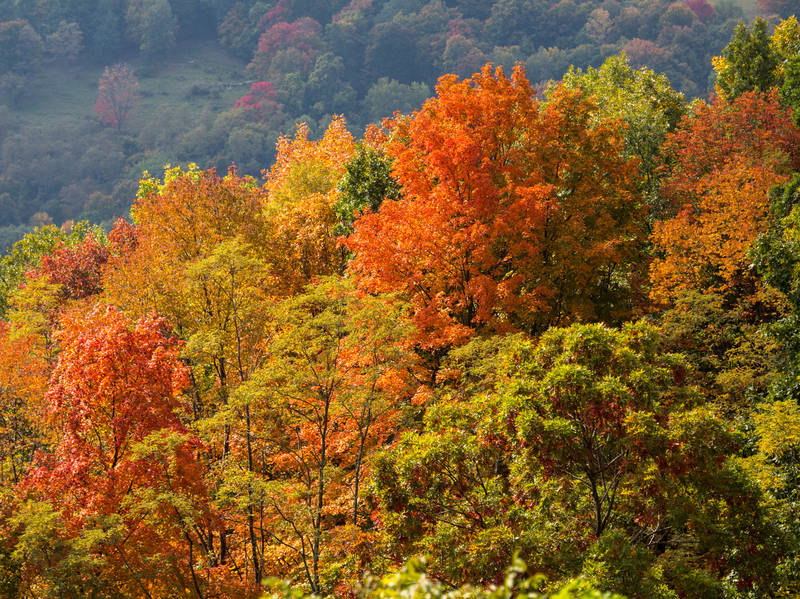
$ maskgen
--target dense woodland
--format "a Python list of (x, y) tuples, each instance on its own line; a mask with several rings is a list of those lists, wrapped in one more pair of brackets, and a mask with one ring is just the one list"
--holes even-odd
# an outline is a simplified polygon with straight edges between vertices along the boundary
[[(793, 13), (796, 3), (788, 0), (734, 0), (674, 2), (667, 0), (335, 0), (0, 0), (0, 251), (37, 225), (87, 219), (109, 228), (114, 219), (127, 214), (143, 170), (160, 175), (165, 163), (215, 168), (221, 173), (234, 163), (241, 173), (257, 177), (274, 161), (277, 138), (293, 132), (297, 121), (306, 123), (314, 137), (322, 135), (335, 115), (345, 115), (350, 132), (360, 138), (368, 123), (376, 123), (396, 110), (409, 113), (431, 95), (437, 79), (446, 72), (468, 77), (487, 62), (502, 65), (508, 73), (518, 60), (525, 64), (528, 78), (541, 90), (549, 79), (559, 79), (569, 67), (598, 67), (605, 58), (625, 51), (633, 66), (645, 66), (667, 74), (673, 86), (689, 98), (707, 98), (713, 87), (711, 61), (730, 39), (737, 21), (762, 15), (773, 24)], [(140, 85), (129, 88), (130, 111), (115, 117), (93, 112), (94, 94), (105, 68), (126, 63)], [(214, 53), (197, 52), (198, 44), (218, 48)]]
[[(0, 259), (0, 597), (16, 598), (337, 597), (727, 599), (799, 596), (800, 577), (800, 23), (789, 17), (738, 24), (712, 61), (714, 90), (707, 100), (689, 100), (663, 73), (640, 66), (635, 52), (610, 55), (596, 68), (569, 68), (543, 87), (534, 61), (511, 68), (465, 63), (439, 79), (428, 98), (355, 136), (342, 115), (317, 119), (277, 138), (274, 161), (261, 177), (189, 164), (139, 179), (131, 212), (108, 229), (85, 221), (38, 226)], [(373, 71), (343, 66), (353, 103), (387, 73), (377, 67), (381, 24), (428, 40), (474, 39), (475, 62), (485, 62), (501, 38), (537, 55), (517, 5), (553, 16), (546, 43), (562, 44), (556, 13), (574, 18), (643, 14), (648, 3), (548, 4), (507, 1), (434, 4), (382, 22), (400, 3), (357, 2), (316, 13), (298, 1), (248, 12), (243, 4), (151, 14), (168, 2), (130, 2), (124, 21), (112, 2), (102, 18), (122, 26), (132, 13), (179, 36), (189, 14), (194, 32), (221, 32), (234, 52), (259, 44), (250, 68), (265, 78), (213, 127), (252, 127), (253, 135), (268, 139), (276, 114), (290, 114), (285, 87), (302, 80), (308, 102), (318, 61), (359, 55)], [(131, 90), (131, 68), (104, 68), (94, 134), (121, 145), (137, 143), (113, 90)], [(717, 26), (726, 6), (687, 1), (660, 14), (689, 19), (670, 32)], [(118, 52), (87, 7), (81, 44)], [(45, 39), (49, 2), (40, 2), (17, 33)], [(449, 38), (413, 19), (437, 11), (448, 16)], [(161, 51), (141, 27), (140, 50), (156, 64)], [(419, 73), (452, 68), (420, 52)], [(429, 84), (408, 76), (388, 86)], [(274, 65), (306, 65), (307, 73)], [(41, 173), (26, 184), (49, 184)]]

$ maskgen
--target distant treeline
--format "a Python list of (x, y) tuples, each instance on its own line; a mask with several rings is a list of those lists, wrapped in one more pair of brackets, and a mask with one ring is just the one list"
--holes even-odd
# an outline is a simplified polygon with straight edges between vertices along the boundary
[[(0, 124), (0, 247), (5, 247), (33, 225), (81, 218), (107, 223), (126, 212), (135, 194), (135, 182), (144, 168), (159, 169), (167, 162), (225, 169), (234, 162), (241, 172), (258, 176), (274, 157), (275, 141), (299, 121), (306, 122), (313, 136), (322, 133), (337, 113), (345, 115), (353, 133), (358, 134), (366, 126), (398, 111), (409, 112), (429, 96), (438, 77), (449, 72), (466, 78), (488, 61), (509, 68), (521, 61), (534, 85), (559, 77), (571, 66), (597, 66), (609, 56), (625, 51), (633, 66), (645, 65), (668, 76), (674, 87), (689, 97), (706, 97), (713, 86), (710, 62), (730, 39), (737, 21), (750, 16), (734, 1), (603, 0), (497, 0), (333, 0), (326, 2), (307, 0), (44, 0), (33, 2), (0, 0)], [(32, 98), (53, 93), (52, 87), (31, 81), (50, 64), (69, 62), (94, 70), (119, 62), (137, 62), (139, 76), (155, 76), (176, 45), (189, 40), (217, 41), (244, 62), (238, 81), (252, 81), (253, 89), (234, 106), (197, 115), (189, 100), (215, 94), (219, 88), (198, 83), (189, 90), (185, 106), (166, 108), (148, 118), (149, 126), (110, 131), (86, 116), (92, 107), (55, 126), (20, 125), (17, 114)], [(756, 9), (760, 14), (785, 17), (791, 3), (762, 0)]]

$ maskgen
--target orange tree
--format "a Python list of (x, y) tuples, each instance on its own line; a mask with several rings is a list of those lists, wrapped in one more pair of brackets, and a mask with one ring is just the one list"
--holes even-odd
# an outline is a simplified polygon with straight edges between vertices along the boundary
[[(215, 578), (229, 574), (226, 568), (217, 568), (209, 532), (217, 526), (210, 511), (200, 463), (195, 459), (200, 445), (180, 420), (189, 407), (180, 393), (189, 385), (188, 370), (179, 358), (180, 344), (162, 318), (146, 317), (133, 324), (116, 309), (98, 306), (85, 313), (77, 310), (62, 317), (62, 326), (57, 336), (62, 348), (47, 391), (48, 423), (60, 435), (51, 452), (43, 453), (22, 484), (27, 501), (21, 511), (44, 517), (45, 501), (54, 507), (50, 517), (63, 522), (54, 542), (81, 536), (85, 553), (92, 557), (86, 567), (125, 596), (155, 597), (176, 584), (191, 596), (206, 597)], [(51, 569), (61, 570), (58, 553), (40, 552), (41, 519), (16, 520), (20, 528), (17, 552), (26, 556), (23, 580), (34, 587), (46, 583)]]
[(628, 315), (639, 285), (635, 265), (639, 261), (642, 238), (641, 202), (635, 191), (636, 162), (622, 158), (622, 125), (616, 121), (594, 122), (593, 105), (577, 91), (556, 90), (547, 104), (541, 107), (521, 67), (515, 69), (510, 77), (488, 66), (468, 80), (447, 75), (439, 80), (437, 95), (411, 116), (390, 121), (386, 153), (393, 161), (392, 174), (402, 188), (403, 199), (384, 201), (377, 212), (362, 215), (344, 244), (356, 254), (348, 269), (363, 288), (375, 291), (400, 291), (411, 300), (418, 332), (417, 341), (423, 350), (434, 351), (464, 342), (476, 329), (540, 331), (571, 319), (614, 319)]

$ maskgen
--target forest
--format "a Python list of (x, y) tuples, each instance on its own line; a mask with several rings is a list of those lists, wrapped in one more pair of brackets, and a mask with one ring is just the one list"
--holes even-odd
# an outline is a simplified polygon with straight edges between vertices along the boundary
[[(438, 77), (449, 72), (467, 78), (487, 62), (502, 65), (508, 74), (517, 61), (524, 63), (528, 77), (540, 92), (550, 79), (559, 79), (570, 66), (598, 68), (605, 59), (624, 51), (634, 67), (645, 66), (668, 76), (673, 86), (688, 98), (707, 98), (715, 82), (710, 60), (726, 46), (738, 21), (763, 16), (773, 25), (795, 12), (797, 3), (790, 0), (682, 0), (325, 0), (0, 0), (0, 252), (37, 226), (87, 219), (109, 229), (116, 218), (127, 215), (143, 170), (160, 176), (165, 164), (187, 166), (192, 163), (224, 173), (231, 164), (256, 179), (274, 161), (277, 140), (303, 121), (315, 138), (321, 136), (336, 115), (345, 115), (350, 133), (360, 139), (369, 123), (377, 123), (397, 110), (408, 114), (432, 94)], [(125, 66), (132, 73), (124, 118), (93, 110), (106, 67)]]
[[(0, 598), (211, 598), (654, 599), (756, 599), (800, 596), (800, 24), (787, 2), (761, 2), (762, 17), (736, 23), (708, 63), (712, 88), (706, 99), (617, 47), (596, 66), (567, 66), (549, 82), (529, 59), (508, 67), (485, 52), (435, 81), (393, 80), (424, 95), (375, 125), (333, 113), (276, 136), (271, 165), (259, 175), (233, 165), (188, 162), (139, 176), (123, 217), (39, 222), (0, 258)], [(361, 0), (342, 7), (312, 2), (272, 3), (254, 60), (275, 78), (254, 83), (218, 127), (245, 122), (264, 140), (276, 114), (290, 114), (276, 70), (331, 39), (307, 37), (306, 8), (319, 22), (342, 23), (354, 10), (380, 16), (379, 3)], [(102, 68), (93, 126), (105, 139), (136, 146), (126, 100), (136, 103), (135, 68), (117, 63)], [(483, 30), (475, 39), (490, 40), (491, 22), (507, 15), (501, 38), (526, 46), (509, 28), (518, 3), (533, 11), (545, 3), (506, 1), (428, 4)], [(195, 31), (215, 32), (246, 23), (243, 3), (215, 11), (203, 12), (145, 13), (142, 23), (176, 28), (191, 14)], [(691, 1), (667, 9), (709, 26), (735, 5)], [(85, 47), (101, 43), (105, 29), (91, 20), (77, 21)], [(54, 4), (43, 0), (38, 11), (10, 25), (26, 36)], [(353, 98), (363, 95), (370, 71), (345, 68), (353, 79)], [(154, 39), (170, 41), (161, 32), (138, 49), (158, 70)], [(632, 14), (633, 3), (603, 2), (607, 15)], [(583, 14), (569, 1), (546, 5), (548, 13)], [(418, 33), (425, 28), (395, 17), (390, 23)], [(129, 4), (127, 13), (165, 3), (140, 1)]]

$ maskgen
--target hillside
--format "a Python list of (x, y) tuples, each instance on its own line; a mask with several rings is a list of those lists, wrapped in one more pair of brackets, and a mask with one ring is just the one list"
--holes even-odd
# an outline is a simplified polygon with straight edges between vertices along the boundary
[[(488, 60), (509, 69), (519, 60), (534, 83), (560, 78), (569, 66), (597, 66), (607, 57), (624, 50), (635, 66), (645, 65), (667, 74), (675, 87), (689, 97), (706, 97), (712, 86), (710, 61), (730, 38), (737, 20), (758, 14), (787, 15), (780, 2), (743, 3), (694, 0), (679, 2), (506, 0), (492, 2), (400, 0), (338, 0), (334, 2), (201, 0), (55, 1), (34, 4), (0, 1), (0, 56), (0, 208), (0, 247), (5, 247), (35, 224), (83, 219), (106, 224), (127, 212), (142, 171), (160, 172), (165, 163), (196, 164), (225, 171), (231, 164), (256, 177), (271, 163), (279, 135), (293, 132), (296, 121), (306, 122), (314, 135), (321, 134), (335, 114), (344, 114), (354, 134), (398, 110), (410, 112), (430, 95), (439, 75), (450, 72), (467, 77)], [(139, 80), (141, 97), (129, 121), (117, 132), (103, 126), (93, 111), (98, 82), (106, 65), (129, 63)], [(263, 108), (234, 107), (250, 88), (245, 82), (264, 86)]]

